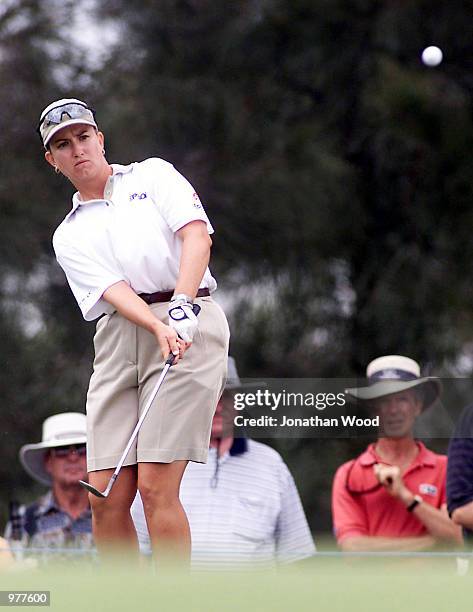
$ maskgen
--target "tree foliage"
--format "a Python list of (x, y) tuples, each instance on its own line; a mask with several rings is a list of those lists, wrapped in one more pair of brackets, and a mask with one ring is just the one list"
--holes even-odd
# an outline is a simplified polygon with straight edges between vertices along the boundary
[[(76, 3), (51, 0), (11, 0), (2, 4), (0, 15), (0, 125), (3, 147), (0, 181), (0, 324), (5, 451), (11, 459), (20, 444), (37, 439), (42, 418), (58, 410), (82, 410), (90, 367), (92, 326), (83, 323), (64, 280), (54, 263), (50, 242), (51, 233), (65, 214), (72, 188), (46, 168), (34, 129), (40, 109), (52, 99), (65, 95), (84, 96), (97, 110), (110, 162), (125, 163), (155, 155), (170, 160), (195, 185), (216, 228), (212, 266), (232, 325), (232, 350), (244, 376), (361, 376), (367, 361), (383, 353), (408, 354), (440, 371), (469, 351), (472, 325), (472, 198), (471, 167), (473, 66), (471, 6), (463, 0), (444, 3), (365, 0), (243, 0), (221, 3), (208, 0), (112, 0), (87, 4), (90, 27), (75, 33)], [(318, 459), (317, 475), (302, 477), (318, 450), (303, 440), (285, 453), (301, 477), (306, 497), (329, 492), (323, 465), (332, 467), (353, 452), (358, 443), (332, 443), (336, 458)], [(444, 49), (445, 62), (434, 70), (419, 63), (420, 50), (432, 42)], [(78, 49), (71, 34), (89, 36), (90, 52)], [(320, 511), (324, 528), (330, 523), (325, 500)], [(5, 469), (1, 476), (9, 492), (14, 481)], [(106, 29), (117, 42), (104, 45)], [(103, 25), (103, 40), (91, 23)], [(90, 61), (100, 50), (102, 63)]]

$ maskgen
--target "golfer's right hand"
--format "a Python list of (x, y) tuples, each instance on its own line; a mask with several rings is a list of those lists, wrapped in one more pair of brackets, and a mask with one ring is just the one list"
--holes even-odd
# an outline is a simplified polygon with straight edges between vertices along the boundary
[(162, 352), (163, 358), (165, 360), (169, 357), (169, 353), (172, 352), (175, 356), (174, 365), (182, 358), (188, 345), (180, 338), (178, 336), (175, 330), (171, 327), (162, 323), (161, 323), (154, 333)]

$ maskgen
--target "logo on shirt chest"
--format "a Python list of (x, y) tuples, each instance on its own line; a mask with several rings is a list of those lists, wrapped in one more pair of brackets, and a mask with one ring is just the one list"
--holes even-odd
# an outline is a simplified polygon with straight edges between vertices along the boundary
[(143, 193), (136, 193), (130, 194), (129, 199), (129, 201), (138, 200), (142, 200), (147, 198), (147, 193), (145, 192), (141, 192)]
[(437, 495), (438, 493), (438, 488), (434, 485), (427, 483), (423, 483), (419, 485), (419, 492), (424, 495), (432, 496), (433, 497)]

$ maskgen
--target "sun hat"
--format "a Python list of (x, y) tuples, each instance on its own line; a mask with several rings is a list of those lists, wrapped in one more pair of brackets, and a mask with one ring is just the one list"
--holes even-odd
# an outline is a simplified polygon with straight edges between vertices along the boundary
[(78, 99), (71, 98), (57, 100), (48, 105), (41, 113), (37, 130), (39, 133), (45, 149), (53, 136), (60, 130), (66, 127), (77, 124), (86, 124), (98, 128), (95, 118), (94, 110), (89, 107), (86, 103)]
[(228, 355), (227, 375), (226, 382), (224, 390), (229, 391), (247, 387), (265, 386), (265, 382), (257, 382), (243, 383), (240, 378), (238, 372), (235, 359)]
[(387, 355), (375, 359), (368, 364), (366, 374), (368, 386), (356, 388), (345, 389), (345, 393), (352, 399), (359, 401), (366, 402), (395, 393), (421, 386), (424, 393), (423, 410), (433, 405), (440, 395), (442, 388), (440, 380), (436, 377), (421, 377), (420, 366), (415, 360), (404, 356), (396, 355)]
[(43, 423), (42, 430), (42, 442), (33, 444), (27, 444), (21, 447), (19, 454), (20, 460), (26, 472), (36, 480), (45, 485), (51, 486), (52, 482), (50, 474), (46, 471), (44, 463), (46, 453), (52, 448), (64, 446), (86, 444), (86, 417), (84, 413), (70, 412), (65, 412), (48, 417)]

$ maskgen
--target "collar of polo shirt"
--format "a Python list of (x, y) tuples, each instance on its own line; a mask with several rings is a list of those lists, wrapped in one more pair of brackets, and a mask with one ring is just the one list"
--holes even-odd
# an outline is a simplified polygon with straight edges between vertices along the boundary
[[(127, 166), (119, 164), (111, 164), (112, 172), (111, 177), (121, 174), (126, 174), (132, 171), (134, 164), (127, 165)], [(67, 214), (65, 219), (68, 220), (71, 216), (78, 208), (80, 206), (86, 204), (86, 202), (82, 201), (79, 196), (79, 192), (75, 192), (72, 198), (72, 208), (68, 214)], [(102, 201), (102, 199), (98, 200), (89, 200), (92, 201)]]

